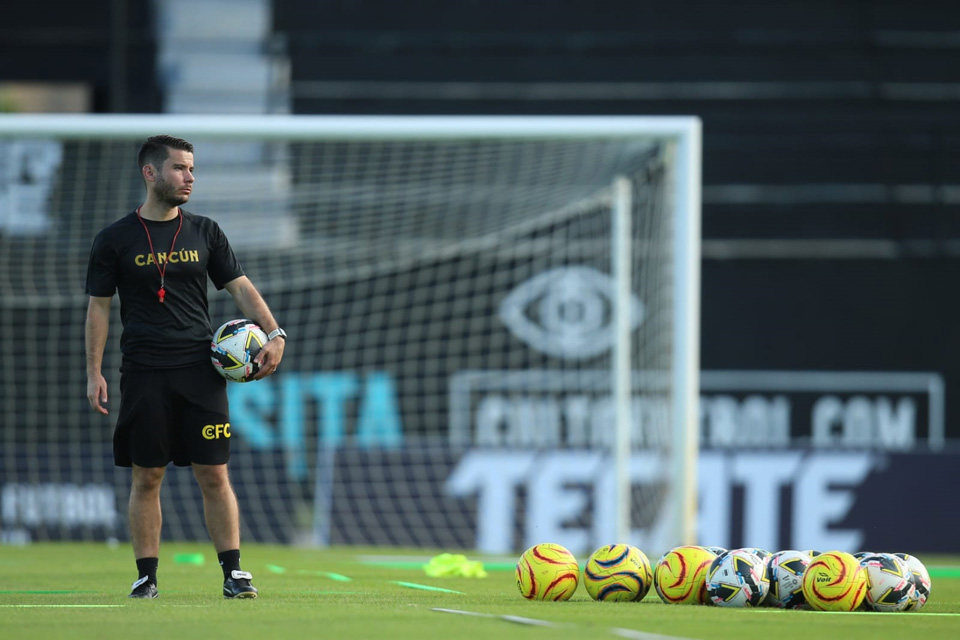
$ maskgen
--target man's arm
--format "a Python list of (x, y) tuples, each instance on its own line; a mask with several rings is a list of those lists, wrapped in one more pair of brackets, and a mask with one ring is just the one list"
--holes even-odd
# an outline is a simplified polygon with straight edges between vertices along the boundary
[(108, 402), (107, 383), (101, 372), (102, 360), (109, 329), (110, 309), (112, 297), (99, 297), (91, 296), (89, 300), (85, 326), (86, 360), (88, 381), (87, 382), (87, 397), (91, 407), (102, 414), (108, 414), (108, 410), (101, 404)]
[[(266, 303), (251, 281), (245, 276), (241, 276), (229, 282), (225, 286), (243, 315), (253, 320), (268, 334), (279, 326)], [(277, 337), (267, 343), (254, 360), (260, 364), (260, 369), (253, 379), (259, 379), (275, 372), (282, 358), (285, 345), (285, 338)]]

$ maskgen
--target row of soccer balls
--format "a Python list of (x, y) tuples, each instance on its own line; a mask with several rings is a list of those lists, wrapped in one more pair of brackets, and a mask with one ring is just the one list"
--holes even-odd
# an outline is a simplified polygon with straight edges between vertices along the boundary
[[(592, 599), (603, 601), (640, 601), (654, 587), (663, 602), (670, 604), (711, 604), (724, 607), (747, 607), (768, 606), (789, 609), (809, 609), (829, 611), (852, 611), (860, 609), (889, 612), (918, 610), (927, 602), (931, 589), (929, 573), (920, 560), (908, 554), (827, 552), (786, 550), (774, 553), (755, 548), (728, 550), (716, 547), (683, 546), (672, 549), (661, 557), (654, 568), (640, 549), (624, 543), (599, 547), (589, 558), (583, 572), (584, 587)], [(560, 601), (570, 599), (580, 582), (580, 570), (577, 560), (565, 547), (550, 542), (533, 546), (521, 555), (516, 568), (516, 581), (521, 594), (528, 599)]]

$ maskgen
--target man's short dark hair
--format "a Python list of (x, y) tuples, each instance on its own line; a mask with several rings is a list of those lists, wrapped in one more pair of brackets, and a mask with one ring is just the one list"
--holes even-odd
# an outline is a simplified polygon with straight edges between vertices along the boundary
[(174, 149), (181, 150), (193, 153), (195, 147), (191, 143), (183, 139), (168, 135), (156, 135), (148, 138), (142, 146), (138, 155), (138, 168), (141, 172), (145, 165), (150, 164), (159, 170), (165, 161), (169, 156), (169, 150)]

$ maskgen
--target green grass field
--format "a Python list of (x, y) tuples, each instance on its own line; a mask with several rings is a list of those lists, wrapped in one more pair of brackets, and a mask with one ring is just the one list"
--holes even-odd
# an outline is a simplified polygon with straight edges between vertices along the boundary
[[(591, 601), (581, 585), (571, 601), (558, 603), (527, 602), (518, 594), (510, 562), (487, 560), (488, 578), (428, 578), (415, 559), (397, 559), (403, 555), (426, 557), (424, 550), (371, 549), (351, 548), (309, 550), (278, 546), (244, 545), (243, 568), (253, 573), (262, 597), (255, 600), (223, 601), (220, 592), (221, 574), (211, 547), (201, 544), (165, 544), (160, 554), (160, 599), (134, 602), (125, 596), (136, 575), (129, 546), (109, 547), (102, 544), (36, 544), (24, 547), (0, 546), (0, 639), (91, 638), (171, 637), (180, 640), (192, 638), (310, 638), (469, 639), (610, 638), (623, 637), (653, 640), (655, 634), (692, 639), (779, 640), (911, 638), (955, 640), (960, 637), (960, 557), (920, 556), (932, 573), (932, 597), (921, 612), (900, 614), (791, 612), (767, 609), (736, 610), (699, 606), (666, 606), (651, 592), (641, 603), (599, 603)], [(204, 565), (173, 561), (194, 554), (204, 554)], [(437, 612), (438, 607), (485, 615), (473, 616)], [(507, 620), (510, 615), (525, 618), (529, 622)], [(548, 626), (532, 625), (529, 620), (552, 623)]]

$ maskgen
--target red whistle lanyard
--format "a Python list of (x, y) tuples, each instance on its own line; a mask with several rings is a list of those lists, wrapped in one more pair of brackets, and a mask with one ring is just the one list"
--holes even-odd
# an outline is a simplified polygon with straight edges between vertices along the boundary
[(182, 227), (182, 212), (178, 207), (178, 215), (179, 223), (178, 228), (174, 235), (170, 251), (165, 258), (163, 266), (161, 267), (153, 248), (151, 235), (148, 228), (140, 214), (140, 206), (136, 211), (138, 218), (144, 229), (147, 237), (151, 255), (160, 275), (160, 287), (157, 292), (158, 298), (160, 303), (164, 303), (165, 293), (166, 295), (164, 279), (166, 267), (169, 262), (169, 257), (174, 251), (176, 241)]

